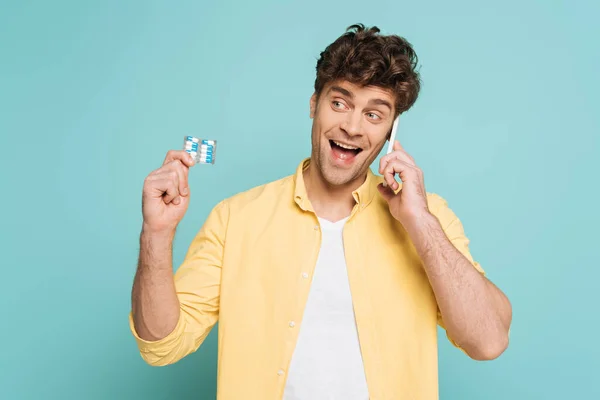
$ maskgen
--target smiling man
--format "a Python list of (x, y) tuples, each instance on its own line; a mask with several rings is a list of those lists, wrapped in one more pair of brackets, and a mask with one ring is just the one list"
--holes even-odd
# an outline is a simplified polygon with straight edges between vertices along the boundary
[(488, 278), (470, 253), (462, 224), (440, 195), (426, 192), (422, 173), (414, 159), (396, 142), (392, 153), (381, 158), (377, 176), (369, 168), (388, 140), (394, 119), (415, 104), (420, 85), (415, 52), (407, 41), (395, 35), (382, 36), (378, 29), (355, 25), (324, 50), (318, 62), (314, 93), (310, 100), (312, 124), (312, 156), (300, 162), (294, 174), (223, 200), (215, 206), (191, 244), (182, 265), (173, 273), (171, 248), (176, 229), (189, 204), (188, 170), (194, 163), (184, 151), (169, 151), (161, 167), (147, 176), (143, 190), (143, 221), (138, 268), (133, 286), (130, 326), (144, 361), (157, 366), (172, 364), (198, 349), (218, 320), (218, 399), (346, 399), (410, 399), (429, 400), (438, 399), (437, 326), (441, 324), (451, 342), (474, 360), (493, 360), (506, 349), (512, 313), (508, 299)]

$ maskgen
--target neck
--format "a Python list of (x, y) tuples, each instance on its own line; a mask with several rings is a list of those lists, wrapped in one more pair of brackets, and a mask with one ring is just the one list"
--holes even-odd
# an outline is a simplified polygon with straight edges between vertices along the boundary
[(317, 216), (333, 222), (340, 220), (350, 215), (352, 209), (356, 203), (352, 193), (365, 182), (366, 174), (360, 178), (342, 185), (332, 185), (327, 182), (322, 175), (320, 170), (311, 162), (308, 167), (303, 173), (303, 177), (306, 187), (308, 197)]

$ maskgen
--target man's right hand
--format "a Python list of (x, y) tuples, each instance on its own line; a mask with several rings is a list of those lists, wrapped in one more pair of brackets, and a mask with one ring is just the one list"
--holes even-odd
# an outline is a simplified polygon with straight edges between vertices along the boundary
[(162, 166), (148, 175), (144, 182), (142, 198), (143, 231), (152, 234), (174, 234), (177, 226), (185, 214), (189, 203), (188, 171), (190, 167), (194, 165), (194, 159), (184, 150), (177, 151), (171, 150), (167, 154)]

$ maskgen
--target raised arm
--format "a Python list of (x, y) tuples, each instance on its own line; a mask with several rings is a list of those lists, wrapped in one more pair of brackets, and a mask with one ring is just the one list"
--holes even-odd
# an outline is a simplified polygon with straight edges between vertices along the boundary
[(148, 175), (144, 183), (142, 207), (144, 220), (140, 240), (139, 262), (132, 289), (132, 309), (130, 315), (130, 328), (136, 340), (143, 359), (151, 365), (165, 365), (173, 363), (198, 349), (218, 319), (221, 265), (225, 226), (227, 222), (226, 210), (222, 203), (214, 209), (190, 246), (184, 261), (175, 274), (173, 273), (172, 246), (176, 228), (186, 211), (189, 203), (188, 170), (194, 163), (185, 151), (173, 151), (168, 153), (162, 167)]

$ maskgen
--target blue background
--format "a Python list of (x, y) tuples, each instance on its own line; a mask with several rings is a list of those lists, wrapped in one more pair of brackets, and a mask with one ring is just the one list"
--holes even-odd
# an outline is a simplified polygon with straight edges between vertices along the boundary
[(501, 358), (491, 362), (475, 362), (440, 337), (440, 390), (442, 399), (600, 399), (600, 388), (592, 383), (600, 371), (598, 292), (598, 172), (600, 84), (597, 76), (600, 3), (589, 1), (410, 1), (254, 1), (250, 2), (146, 1), (28, 1), (0, 2), (0, 168), (3, 184), (0, 298), (1, 316), (0, 399), (212, 399), (216, 391), (216, 330), (198, 352), (170, 367), (153, 368), (143, 364), (128, 328), (127, 320), (141, 224), (141, 190), (144, 177), (161, 164), (167, 149), (179, 149), (186, 134), (219, 140), (216, 165), (195, 167), (191, 173), (192, 203), (175, 240), (176, 265), (212, 207), (222, 198), (291, 173), (310, 150), (309, 104), (318, 53), (353, 23), (362, 22), (409, 38), (419, 55), (424, 87), (418, 102), (401, 120), (398, 137), (424, 170), (427, 189), (445, 197), (464, 224), (474, 256), (512, 301), (514, 316), (510, 347)]

